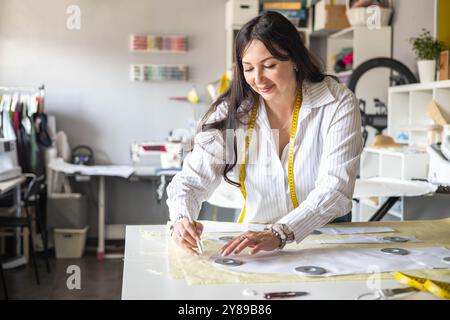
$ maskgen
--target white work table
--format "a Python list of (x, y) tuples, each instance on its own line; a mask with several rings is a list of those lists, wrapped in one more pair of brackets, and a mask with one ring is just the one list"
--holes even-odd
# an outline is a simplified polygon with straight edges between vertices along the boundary
[(49, 169), (56, 172), (60, 172), (69, 175), (74, 175), (98, 177), (98, 232), (97, 255), (97, 260), (101, 261), (107, 258), (121, 258), (124, 256), (120, 253), (105, 253), (105, 240), (106, 228), (107, 226), (105, 222), (106, 214), (106, 202), (105, 177), (120, 177), (133, 181), (146, 178), (156, 178), (161, 179), (161, 184), (159, 188), (163, 188), (161, 192), (164, 190), (166, 182), (166, 176), (173, 176), (177, 169), (172, 169), (152, 168), (147, 170), (145, 174), (135, 172), (135, 168), (130, 166), (116, 165), (92, 165), (88, 166), (84, 165), (77, 165), (66, 163), (62, 158), (52, 159), (49, 165)]
[[(167, 241), (155, 242), (142, 240), (142, 231), (147, 232), (163, 231), (166, 226), (160, 225), (147, 226), (127, 226), (126, 231), (122, 294), (122, 299), (127, 300), (133, 299), (168, 300), (262, 300), (265, 292), (282, 291), (305, 291), (309, 293), (305, 296), (286, 299), (290, 300), (295, 299), (301, 300), (310, 299), (330, 300), (337, 299), (355, 300), (361, 294), (372, 291), (367, 281), (338, 281), (316, 282), (276, 283), (265, 284), (193, 285), (188, 285), (184, 279), (178, 280), (171, 279), (169, 273), (167, 250)], [(405, 286), (394, 280), (380, 280), (381, 289), (388, 288), (401, 288)], [(430, 295), (426, 293), (415, 293), (407, 297), (418, 299), (431, 299)], [(257, 296), (246, 296), (242, 293), (245, 289), (256, 290)]]

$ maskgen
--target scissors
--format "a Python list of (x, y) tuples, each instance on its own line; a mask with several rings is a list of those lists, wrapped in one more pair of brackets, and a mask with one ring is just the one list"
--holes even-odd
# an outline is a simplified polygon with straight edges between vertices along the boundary
[(393, 298), (398, 295), (401, 295), (407, 293), (415, 292), (419, 291), (419, 290), (413, 287), (408, 287), (406, 288), (382, 289), (375, 290), (375, 291), (362, 294), (357, 297), (357, 300), (387, 300)]
[(264, 296), (265, 300), (266, 299), (287, 298), (304, 296), (309, 294), (307, 292), (295, 291), (288, 291), (286, 292), (273, 292), (265, 293)]

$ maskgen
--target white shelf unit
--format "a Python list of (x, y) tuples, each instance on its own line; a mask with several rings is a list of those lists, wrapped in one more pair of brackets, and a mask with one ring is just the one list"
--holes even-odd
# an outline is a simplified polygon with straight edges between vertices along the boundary
[(362, 179), (368, 179), (374, 177), (382, 177), (407, 180), (414, 179), (426, 179), (428, 174), (428, 168), (429, 154), (424, 150), (419, 150), (407, 148), (393, 149), (385, 149), (365, 148), (361, 156), (361, 173), (360, 175)]
[[(388, 135), (395, 138), (402, 132), (402, 127), (421, 126), (428, 127), (434, 123), (426, 115), (426, 110), (429, 104), (433, 99), (437, 104), (445, 120), (450, 123), (450, 80), (421, 84), (413, 84), (388, 88)], [(361, 157), (361, 178), (382, 177), (395, 178), (408, 180), (413, 179), (427, 179), (429, 168), (429, 156), (425, 148), (427, 141), (427, 133), (423, 131), (415, 131), (410, 137), (408, 146), (396, 149), (381, 149), (365, 148)], [(388, 213), (389, 217), (402, 220), (441, 218), (443, 213), (448, 212), (448, 197), (444, 198), (438, 195), (431, 197), (403, 197)], [(361, 199), (359, 211), (371, 215), (386, 199), (375, 198), (377, 199)]]
[(372, 30), (364, 27), (351, 27), (332, 34), (328, 37), (327, 46), (327, 57), (326, 61), (327, 67), (327, 72), (334, 74), (334, 56), (340, 52), (344, 48), (353, 47), (354, 60), (353, 63), (353, 68), (355, 68), (367, 60), (377, 57), (391, 57), (391, 47), (392, 31), (390, 26)]
[[(407, 180), (414, 179), (426, 179), (428, 174), (429, 154), (424, 150), (419, 150), (412, 148), (405, 147), (397, 149), (385, 149), (365, 148), (361, 156), (361, 171), (360, 173), (361, 179), (367, 179), (375, 177), (382, 177)], [(359, 211), (368, 215), (365, 220), (374, 213), (387, 199), (382, 197), (376, 197), (368, 199), (361, 199)], [(396, 219), (405, 220), (405, 209), (409, 201), (407, 197), (402, 197), (391, 209), (388, 213), (391, 217)]]
[[(327, 73), (342, 77), (348, 78), (352, 75), (352, 70), (336, 73), (334, 69), (335, 57), (343, 48), (353, 48), (353, 70), (367, 60), (379, 57), (391, 57), (392, 43), (392, 30), (390, 26), (387, 26), (372, 30), (364, 27), (348, 28), (340, 31), (329, 36), (327, 40), (326, 63)], [(367, 72), (364, 76), (359, 79), (355, 92), (357, 97), (366, 101), (366, 113), (373, 114), (377, 112), (375, 107), (374, 100), (376, 98), (387, 104), (388, 98), (387, 89), (389, 86), (389, 70), (384, 68), (379, 68)], [(374, 130), (369, 127), (369, 143), (374, 135)]]
[[(396, 139), (403, 130), (404, 127), (429, 127), (434, 124), (432, 120), (426, 116), (426, 111), (429, 104), (433, 99), (437, 104), (442, 114), (447, 121), (450, 122), (450, 80), (446, 80), (424, 84), (415, 84), (388, 88), (388, 135)], [(413, 132), (408, 132), (409, 139), (407, 141), (410, 146), (415, 146), (421, 148), (425, 148), (427, 144), (427, 131), (415, 131)]]
[[(392, 28), (387, 26), (372, 30), (364, 27), (351, 27), (340, 31), (328, 36), (326, 46), (326, 69), (329, 74), (335, 75), (339, 78), (344, 78), (348, 80), (351, 76), (354, 69), (366, 61), (378, 57), (391, 57), (392, 45)], [(359, 80), (355, 92), (357, 97), (366, 102), (366, 112), (369, 114), (374, 114), (379, 110), (376, 110), (374, 100), (376, 98), (387, 104), (388, 102), (388, 93), (390, 70), (385, 68), (378, 68), (365, 73)], [(353, 68), (352, 70), (336, 73), (334, 69), (335, 57), (343, 48), (353, 48)], [(369, 128), (368, 144), (371, 142), (375, 134), (375, 129)]]

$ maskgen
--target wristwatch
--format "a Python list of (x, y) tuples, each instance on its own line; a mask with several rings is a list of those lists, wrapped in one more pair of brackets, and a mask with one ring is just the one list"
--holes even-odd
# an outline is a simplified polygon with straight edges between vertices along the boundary
[(282, 249), (288, 243), (290, 243), (294, 241), (294, 234), (292, 230), (285, 224), (273, 224), (270, 228), (271, 232), (279, 239), (280, 243), (279, 247), (277, 248)]

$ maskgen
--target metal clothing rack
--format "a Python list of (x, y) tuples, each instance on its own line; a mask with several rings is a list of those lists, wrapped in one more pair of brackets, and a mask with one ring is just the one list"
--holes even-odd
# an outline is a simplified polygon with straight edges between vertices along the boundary
[(38, 93), (40, 98), (40, 106), (39, 111), (42, 112), (44, 111), (44, 102), (46, 90), (44, 84), (42, 84), (42, 85), (38, 87), (26, 86), (0, 86), (0, 94), (3, 93), (13, 94), (15, 93), (24, 94), (28, 93), (29, 94)]
[(0, 86), (0, 91), (15, 91), (32, 93), (39, 91), (45, 91), (45, 85), (42, 85), (38, 87), (26, 86)]

